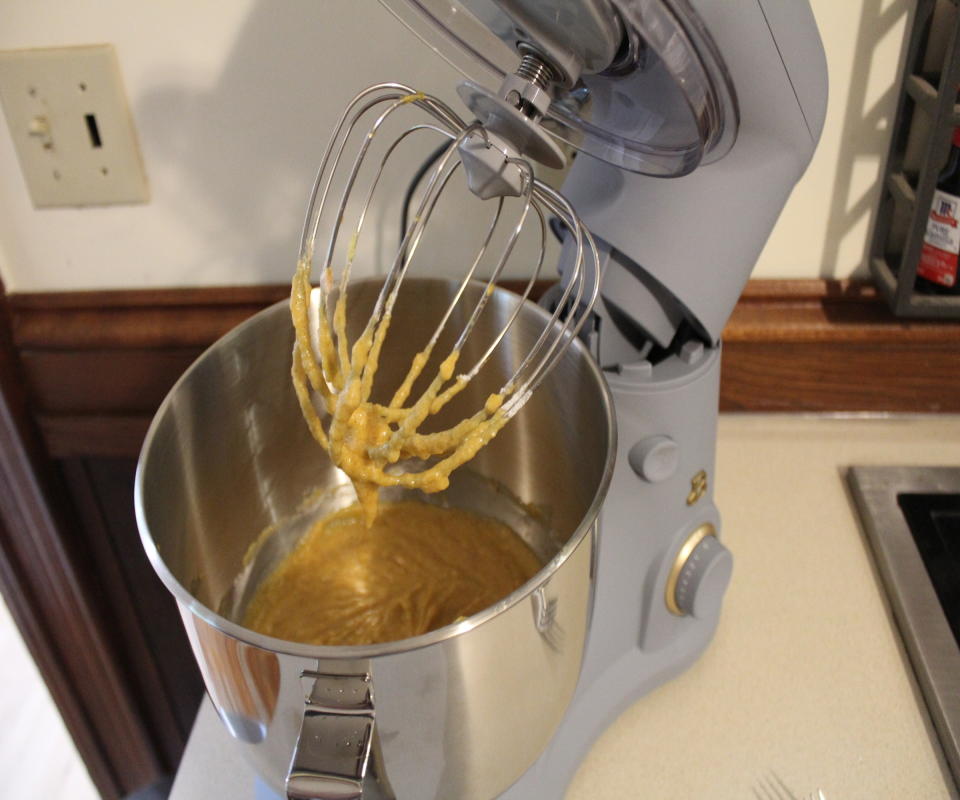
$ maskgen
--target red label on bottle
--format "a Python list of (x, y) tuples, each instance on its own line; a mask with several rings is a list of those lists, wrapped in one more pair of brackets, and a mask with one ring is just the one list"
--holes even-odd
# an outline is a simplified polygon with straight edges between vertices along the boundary
[(937, 189), (933, 199), (917, 271), (917, 275), (942, 286), (951, 287), (956, 284), (958, 269), (958, 254), (960, 254), (960, 198)]

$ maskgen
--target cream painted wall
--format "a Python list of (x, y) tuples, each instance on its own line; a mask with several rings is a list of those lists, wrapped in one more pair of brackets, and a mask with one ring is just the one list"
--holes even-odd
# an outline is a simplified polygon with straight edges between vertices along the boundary
[(871, 226), (879, 196), (879, 182), (891, 134), (904, 41), (915, 4), (910, 0), (811, 0), (827, 57), (830, 83), (828, 111), (820, 145), (803, 179), (797, 185), (757, 264), (753, 277), (782, 278), (867, 276), (867, 258)]
[[(123, 0), (4, 0), (0, 28), (0, 49), (109, 42), (116, 46), (150, 182), (151, 202), (142, 206), (33, 210), (5, 126), (0, 132), (0, 273), (9, 291), (238, 284), (287, 281), (292, 268), (306, 195), (328, 131), (342, 107), (359, 88), (382, 79), (400, 79), (453, 101), (456, 72), (421, 45), (374, 0), (167, 0), (162, 3), (130, 3)], [(867, 237), (895, 99), (894, 87), (910, 0), (812, 0), (831, 68), (831, 96), (823, 141), (806, 176), (797, 187), (757, 266), (756, 277), (845, 276), (864, 273)], [(396, 209), (382, 209), (380, 224), (393, 231)]]

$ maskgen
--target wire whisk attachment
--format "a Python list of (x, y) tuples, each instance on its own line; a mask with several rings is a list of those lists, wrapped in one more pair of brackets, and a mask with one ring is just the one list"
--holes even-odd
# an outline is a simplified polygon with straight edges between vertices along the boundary
[[(558, 192), (535, 178), (532, 166), (502, 139), (477, 122), (468, 124), (441, 100), (399, 84), (387, 83), (364, 89), (346, 108), (325, 151), (311, 192), (291, 294), (291, 310), (295, 331), (292, 373), (298, 400), (312, 434), (353, 481), (370, 521), (376, 513), (377, 486), (399, 486), (433, 492), (446, 488), (450, 472), (470, 459), (518, 412), (582, 328), (599, 289), (599, 261), (595, 243), (569, 203)], [(532, 347), (511, 362), (510, 377), (459, 422), (441, 430), (424, 433), (425, 423), (455, 398), (497, 352), (504, 353), (520, 306), (479, 350), (473, 364), (460, 363), (463, 349), (484, 312), (493, 289), (517, 251), (518, 240), (532, 231), (536, 256), (522, 295), (526, 300), (541, 275), (550, 216), (558, 219), (577, 254), (557, 306)], [(451, 190), (465, 180), (486, 217), (478, 247), (455, 258), (468, 266), (446, 309), (430, 309), (438, 318), (433, 332), (418, 349), (402, 381), (385, 394), (382, 387), (375, 388), (380, 356), (391, 325), (392, 313), (405, 280), (431, 234)], [(447, 144), (428, 174), (397, 248), (381, 261), (385, 277), (371, 313), (352, 342), (348, 337), (348, 301), (351, 273), (359, 252), (376, 252), (383, 239), (371, 217), (390, 202), (383, 198), (397, 181), (394, 173), (411, 174), (409, 148), (422, 139)], [(443, 332), (456, 321), (461, 327), (443, 353), (434, 352)], [(457, 221), (443, 235), (461, 249)], [(479, 280), (485, 286), (482, 292), (465, 292), (468, 285)], [(373, 247), (363, 248), (367, 239), (378, 239)], [(310, 283), (314, 270), (318, 271), (316, 288)]]

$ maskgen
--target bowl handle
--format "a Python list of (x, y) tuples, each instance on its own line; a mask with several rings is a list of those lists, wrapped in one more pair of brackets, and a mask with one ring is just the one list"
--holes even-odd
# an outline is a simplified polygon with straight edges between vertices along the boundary
[(364, 779), (367, 771), (374, 731), (374, 712), (372, 686), (369, 674), (341, 675), (304, 671), (301, 678), (309, 685), (301, 728), (286, 781), (287, 800), (362, 800)]

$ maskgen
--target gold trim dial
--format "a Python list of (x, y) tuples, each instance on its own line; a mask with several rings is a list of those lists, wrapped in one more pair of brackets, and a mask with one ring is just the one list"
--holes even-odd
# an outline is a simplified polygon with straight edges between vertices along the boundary
[(704, 523), (694, 530), (678, 551), (667, 578), (665, 593), (665, 600), (668, 610), (676, 616), (687, 616), (686, 612), (679, 607), (676, 601), (676, 590), (679, 577), (689, 557), (704, 538), (708, 536), (716, 536), (716, 531), (712, 523)]

